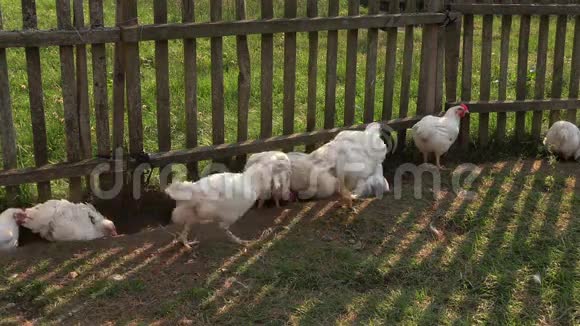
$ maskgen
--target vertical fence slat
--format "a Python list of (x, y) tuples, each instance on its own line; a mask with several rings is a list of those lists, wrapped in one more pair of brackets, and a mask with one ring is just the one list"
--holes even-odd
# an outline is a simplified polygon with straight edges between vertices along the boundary
[[(363, 121), (366, 123), (370, 122), (374, 120), (375, 98), (375, 87), (376, 81), (377, 59), (378, 33), (378, 28), (370, 28), (367, 32), (367, 55), (366, 62), (365, 85), (364, 112)], [(371, 15), (377, 14), (379, 10), (379, 5), (378, 0), (369, 0), (368, 7), (368, 14)]]
[[(512, 21), (512, 15), (503, 15), (501, 22), (501, 33), (500, 56), (500, 70), (498, 88), (498, 101), (505, 101), (507, 97), (508, 68), (509, 64), (510, 40)], [(496, 138), (498, 142), (503, 142), (505, 141), (507, 122), (507, 113), (501, 112), (497, 114)]]
[[(129, 131), (129, 151), (131, 155), (137, 155), (143, 152), (143, 133), (142, 116), (141, 93), (140, 66), (139, 47), (139, 43), (125, 43), (125, 54), (126, 84)], [(124, 0), (124, 14), (127, 19), (126, 26), (138, 25), (137, 8), (137, 0)]]
[[(308, 91), (307, 114), (307, 120), (306, 131), (313, 131), (316, 126), (317, 94), (318, 55), (318, 32), (310, 32), (308, 35), (309, 42), (308, 73)], [(307, 0), (307, 17), (314, 17), (318, 16), (317, 0)], [(305, 148), (307, 152), (311, 152), (316, 147), (313, 145), (309, 145)]]
[[(10, 94), (10, 85), (6, 52), (5, 48), (0, 48), (0, 124), (3, 128), (0, 128), (0, 141), (2, 148), (2, 154), (3, 168), (4, 170), (17, 168), (16, 130), (15, 132), (12, 110), (12, 106)], [(8, 186), (6, 189), (7, 201), (8, 205), (15, 205), (18, 197), (19, 187), (15, 186)], [(3, 30), (2, 12), (0, 7), (0, 30)]]
[[(541, 16), (540, 21), (538, 39), (538, 46), (536, 64), (536, 72), (534, 92), (534, 99), (544, 99), (546, 76), (547, 56), (548, 48), (549, 26), (550, 20), (549, 16)], [(541, 134), (543, 114), (543, 111), (534, 111), (532, 121), (532, 135), (533, 139), (539, 139)]]
[[(567, 16), (558, 16), (557, 20), (554, 53), (551, 94), (551, 98), (561, 98), (562, 94), (563, 78), (565, 47), (567, 23)], [(557, 109), (550, 111), (550, 125), (559, 120), (560, 120), (560, 110)]]
[[(86, 159), (92, 157), (91, 132), (88, 87), (88, 77), (87, 56), (86, 45), (80, 44), (75, 47), (76, 55), (76, 61), (77, 107), (79, 119), (79, 130), (81, 153), (81, 158)], [(83, 0), (73, 0), (73, 21), (74, 27), (78, 30), (85, 29)]]
[[(108, 98), (107, 81), (107, 65), (106, 48), (105, 44), (93, 44), (91, 47), (92, 56), (93, 78), (93, 96), (95, 112), (97, 149), (97, 155), (104, 157), (109, 157), (111, 152), (110, 145), (110, 138)], [(100, 0), (90, 0), (89, 3), (90, 8), (91, 28), (96, 29), (104, 27), (103, 14), (103, 2)]]
[[(247, 37), (246, 35), (238, 35), (236, 39), (237, 54), (239, 71), (238, 78), (238, 129), (237, 140), (240, 142), (248, 139), (248, 120), (251, 85), (251, 65), (248, 46)], [(246, 20), (246, 0), (236, 0), (236, 19), (241, 20)], [(245, 163), (245, 155), (243, 155), (238, 157), (238, 167), (242, 167)]]
[[(571, 67), (571, 71), (569, 91), (569, 98), (578, 98), (579, 94), (580, 78), (580, 16), (575, 17), (574, 40)], [(568, 110), (567, 115), (567, 120), (573, 123), (576, 123), (577, 110)]]
[[(183, 39), (184, 63), (185, 104), (185, 120), (186, 144), (187, 148), (193, 148), (197, 146), (198, 142), (197, 138), (198, 120), (197, 113), (198, 113), (197, 90), (197, 62), (196, 58), (197, 52), (197, 44), (195, 39)], [(182, 0), (182, 20), (184, 23), (193, 22), (195, 18), (194, 0)], [(197, 162), (187, 163), (188, 175), (188, 180), (197, 180), (198, 176), (198, 166)]]
[[(412, 74), (413, 64), (414, 40), (414, 25), (409, 25), (405, 27), (405, 32), (403, 56), (403, 63), (401, 77), (400, 103), (399, 118), (407, 117), (408, 113), (410, 98), (410, 90)], [(400, 150), (404, 149), (406, 142), (407, 130), (401, 130), (398, 134), (398, 141)], [(406, 3), (405, 12), (410, 13), (415, 12), (415, 0), (411, 0)]]
[[(272, 136), (272, 108), (273, 104), (272, 100), (273, 86), (273, 34), (262, 34), (261, 43), (261, 138), (267, 138)], [(273, 3), (269, 0), (262, 0), (261, 3), (262, 19), (269, 19), (273, 18)]]
[[(25, 48), (27, 68), (29, 102), (33, 135), (33, 142), (35, 163), (37, 167), (44, 165), (48, 163), (47, 137), (44, 109), (44, 95), (43, 90), (39, 48), (35, 47)], [(24, 29), (37, 29), (37, 17), (35, 0), (22, 0), (23, 26)], [(37, 183), (38, 201), (44, 201), (51, 198), (51, 189), (50, 182)]]
[[(480, 87), (480, 100), (485, 101), (490, 101), (490, 94), (492, 62), (492, 48), (493, 26), (493, 22), (494, 18), (493, 15), (485, 15), (483, 18), (482, 43), (481, 60)], [(487, 146), (489, 141), (489, 113), (481, 113), (479, 116), (479, 142), (481, 146)], [(490, 3), (492, 1), (488, 0), (486, 2)]]
[(459, 16), (457, 20), (451, 23), (446, 27), (445, 44), (445, 60), (446, 80), (445, 84), (446, 88), (446, 97), (448, 102), (457, 102), (457, 88), (458, 72), (460, 56), (461, 28), (461, 19)]
[[(387, 29), (387, 34), (384, 75), (385, 77), (383, 97), (383, 105), (381, 118), (384, 122), (392, 118), (393, 109), (394, 87), (396, 63), (398, 28), (396, 27)], [(389, 5), (389, 13), (395, 14), (399, 12), (399, 3), (396, 1), (391, 1)]]
[[(67, 161), (71, 162), (78, 161), (81, 157), (80, 153), (81, 147), (79, 133), (79, 117), (77, 109), (77, 94), (75, 80), (74, 50), (72, 46), (60, 46), (61, 82), (64, 111), (66, 138)], [(69, 0), (57, 0), (57, 19), (59, 29), (73, 29), (71, 22), (71, 10)], [(80, 201), (82, 198), (82, 183), (79, 177), (69, 178), (69, 198), (73, 201)]]
[[(528, 58), (530, 27), (531, 18), (528, 14), (521, 17), (518, 46), (518, 60), (517, 73), (518, 75), (516, 84), (516, 100), (525, 100), (527, 91)], [(526, 126), (526, 112), (516, 112), (516, 121), (515, 130), (516, 140), (523, 140), (525, 136)]]
[[(346, 67), (345, 80), (345, 95), (344, 102), (345, 100), (344, 115), (344, 125), (347, 126), (354, 124), (355, 114), (356, 86), (357, 53), (358, 47), (358, 29), (354, 29), (347, 31)], [(352, 0), (348, 2), (348, 12), (349, 16), (355, 16), (359, 15), (360, 0)]]
[[(474, 20), (473, 15), (464, 15), (463, 46), (463, 60), (462, 64), (461, 95), (462, 101), (470, 101), (471, 99), (472, 78), (473, 58), (473, 42)], [(459, 138), (459, 145), (462, 150), (468, 150), (470, 139), (470, 116), (466, 115), (461, 122)], [(469, 0), (464, 2), (470, 3), (473, 1)]]
[[(294, 116), (296, 85), (296, 33), (284, 33), (284, 75), (283, 114), (283, 134), (287, 135), (294, 133)], [(287, 18), (295, 18), (297, 13), (297, 4), (296, 0), (285, 0), (284, 16)]]
[[(435, 109), (436, 94), (438, 86), (436, 85), (437, 81), (438, 47), (438, 40), (439, 26), (435, 24), (424, 25), (423, 27), (421, 51), (421, 57), (419, 81), (418, 91), (417, 110), (417, 114), (433, 113)], [(428, 10), (437, 11), (439, 8), (438, 0), (432, 0), (428, 1), (425, 1)]]
[[(337, 68), (338, 35), (338, 30), (328, 30), (327, 43), (326, 70), (326, 81), (325, 104), (324, 127), (326, 129), (333, 128), (335, 123), (336, 101)], [(328, 15), (330, 17), (339, 15), (339, 0), (329, 0)]]
[[(224, 92), (223, 69), (223, 41), (222, 37), (214, 37), (210, 39), (211, 53), (211, 74), (212, 96), (212, 112), (213, 144), (223, 144), (225, 140), (224, 119)], [(215, 22), (222, 20), (222, 0), (215, 0), (210, 2), (210, 20)]]
[[(124, 148), (124, 142), (125, 124), (124, 120), (125, 112), (125, 72), (124, 68), (125, 54), (124, 46), (123, 42), (118, 42), (114, 44), (113, 91), (113, 143), (113, 152), (120, 148)], [(123, 0), (116, 0), (116, 22), (117, 26), (124, 24), (125, 19), (125, 15), (123, 12)]]
[[(171, 138), (170, 133), (171, 129), (170, 118), (170, 103), (169, 78), (168, 41), (155, 41), (155, 61), (156, 83), (157, 122), (158, 142), (158, 147), (160, 151), (167, 151), (171, 150)], [(167, 23), (167, 0), (154, 0), (154, 24), (160, 24)]]

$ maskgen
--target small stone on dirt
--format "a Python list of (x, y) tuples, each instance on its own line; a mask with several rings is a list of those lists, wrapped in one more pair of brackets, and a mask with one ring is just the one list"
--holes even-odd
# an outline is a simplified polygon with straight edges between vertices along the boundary
[(74, 279), (78, 277), (79, 275), (79, 273), (75, 271), (73, 271), (68, 274), (68, 275), (70, 279)]
[(325, 241), (331, 241), (334, 239), (329, 235), (326, 234), (322, 236), (322, 240)]
[(8, 302), (5, 306), (5, 309), (10, 309), (16, 306), (16, 304), (12, 302), (9, 303)]
[(353, 249), (358, 250), (364, 249), (362, 248), (364, 247), (361, 241), (356, 242), (353, 246)]
[(20, 275), (17, 273), (13, 274), (8, 278), (11, 279), (15, 279)]
[(115, 274), (111, 276), (111, 279), (117, 281), (121, 281), (125, 279), (125, 277), (119, 274)]

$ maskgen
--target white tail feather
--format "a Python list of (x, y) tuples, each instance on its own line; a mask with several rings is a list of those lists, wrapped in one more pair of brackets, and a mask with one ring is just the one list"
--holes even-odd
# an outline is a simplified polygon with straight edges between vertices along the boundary
[(194, 183), (190, 182), (177, 182), (171, 184), (165, 189), (165, 193), (173, 199), (177, 201), (184, 201), (192, 199), (193, 192), (192, 192)]

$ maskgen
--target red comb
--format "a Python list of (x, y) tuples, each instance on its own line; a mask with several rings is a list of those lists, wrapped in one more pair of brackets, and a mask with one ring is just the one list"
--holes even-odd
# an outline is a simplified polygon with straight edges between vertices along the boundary
[(468, 106), (465, 104), (461, 103), (460, 106), (467, 111), (469, 111)]

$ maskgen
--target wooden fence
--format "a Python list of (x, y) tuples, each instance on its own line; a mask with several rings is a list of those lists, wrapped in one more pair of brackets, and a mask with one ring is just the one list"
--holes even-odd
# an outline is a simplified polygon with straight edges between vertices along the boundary
[[(408, 1), (402, 14), (398, 3), (393, 1), (386, 12), (379, 11), (379, 0), (368, 1), (367, 15), (360, 15), (359, 0), (348, 1), (347, 16), (340, 16), (340, 0), (328, 0), (328, 8), (318, 8), (318, 0), (306, 0), (306, 17), (297, 17), (298, 0), (284, 0), (284, 17), (274, 18), (273, 1), (261, 0), (261, 19), (246, 20), (246, 0), (228, 1), (235, 7), (236, 21), (222, 21), (223, 0), (210, 0), (210, 22), (194, 22), (196, 1), (182, 0), (182, 23), (167, 23), (167, 0), (153, 0), (154, 24), (139, 24), (137, 0), (116, 0), (116, 26), (104, 26), (103, 0), (88, 0), (89, 24), (84, 22), (84, 0), (56, 0), (58, 30), (38, 30), (35, 0), (22, 0), (23, 31), (0, 31), (0, 112), (3, 170), (0, 174), (0, 186), (6, 186), (9, 199), (14, 199), (22, 183), (37, 183), (39, 201), (51, 197), (51, 180), (69, 178), (71, 200), (79, 200), (84, 177), (102, 163), (119, 173), (132, 170), (139, 163), (145, 162), (156, 168), (175, 163), (187, 164), (190, 177), (198, 175), (196, 161), (227, 158), (265, 150), (285, 148), (303, 144), (309, 146), (328, 140), (343, 128), (354, 128), (356, 108), (355, 103), (359, 30), (367, 29), (363, 123), (374, 121), (377, 74), (378, 68), (385, 71), (381, 119), (400, 132), (399, 139), (404, 142), (407, 129), (424, 115), (439, 112), (445, 97), (448, 106), (457, 101), (459, 63), (461, 58), (461, 100), (469, 103), (472, 112), (479, 113), (479, 142), (484, 145), (489, 142), (489, 113), (497, 113), (497, 139), (505, 140), (506, 112), (517, 112), (517, 137), (525, 137), (525, 113), (534, 111), (533, 136), (539, 136), (543, 110), (567, 109), (570, 121), (576, 116), (580, 57), (580, 5), (473, 4), (468, 1), (444, 4), (442, 0), (424, 1), (424, 11), (416, 12), (415, 1)], [(66, 162), (49, 165), (39, 47), (59, 46), (67, 158)], [(25, 48), (30, 106), (32, 120), (35, 167), (17, 168), (16, 138), (10, 96), (10, 82), (6, 52), (15, 47)], [(537, 95), (530, 101), (525, 93), (528, 49), (524, 41), (519, 46), (517, 101), (506, 101), (507, 65), (512, 14), (521, 16), (520, 40), (528, 38), (531, 15), (542, 15), (536, 86)], [(155, 41), (156, 98), (158, 153), (144, 153), (143, 139), (140, 46), (145, 41)], [(185, 88), (183, 102), (186, 148), (172, 151), (171, 136), (168, 40), (183, 41)], [(211, 70), (211, 117), (213, 146), (198, 146), (197, 39), (210, 38)], [(224, 78), (223, 37), (236, 36), (239, 74), (237, 92), (237, 143), (225, 144)], [(295, 133), (295, 118), (297, 33), (308, 33), (308, 91), (306, 132)], [(274, 38), (275, 33), (284, 34), (282, 126), (283, 136), (273, 136), (273, 110)], [(495, 15), (502, 15), (501, 66), (498, 101), (490, 102), (491, 33)], [(562, 82), (563, 50), (559, 50), (569, 14), (576, 17), (569, 99), (562, 99)], [(474, 18), (483, 14), (483, 30), (480, 101), (473, 102), (471, 98)], [(545, 16), (559, 15), (554, 60), (554, 80), (550, 99), (544, 99), (548, 28)], [(260, 89), (260, 139), (248, 140), (248, 113), (250, 109), (250, 90), (256, 86)], [(416, 111), (410, 107), (414, 43), (414, 33), (419, 27), (422, 31), (419, 80)], [(261, 34), (260, 85), (250, 85), (251, 66), (247, 37), (251, 34)], [(344, 94), (337, 94), (337, 55), (340, 44), (338, 30), (347, 30)], [(380, 31), (386, 31), (385, 67), (377, 67), (377, 50)], [(396, 81), (392, 72), (399, 62), (402, 66), (399, 108), (393, 108)], [(335, 127), (337, 96), (344, 96), (344, 114), (342, 127)], [(326, 32), (326, 63), (318, 60), (320, 32)], [(402, 57), (396, 58), (399, 28), (404, 28), (404, 47)], [(461, 146), (468, 147), (470, 123), (468, 119), (463, 123)], [(115, 148), (124, 148), (130, 158), (117, 163), (112, 153)], [(114, 43), (113, 67), (107, 67), (106, 43)], [(317, 84), (318, 66), (326, 64), (324, 88)], [(87, 45), (92, 53), (92, 81), (88, 80)], [(324, 115), (324, 130), (315, 130), (317, 114)], [(315, 95), (324, 91), (324, 108), (318, 108)], [(108, 94), (107, 73), (113, 69), (112, 94)], [(92, 127), (97, 147), (91, 148)], [(89, 94), (93, 95), (94, 106), (90, 107)], [(549, 117), (557, 119), (556, 110)]]

